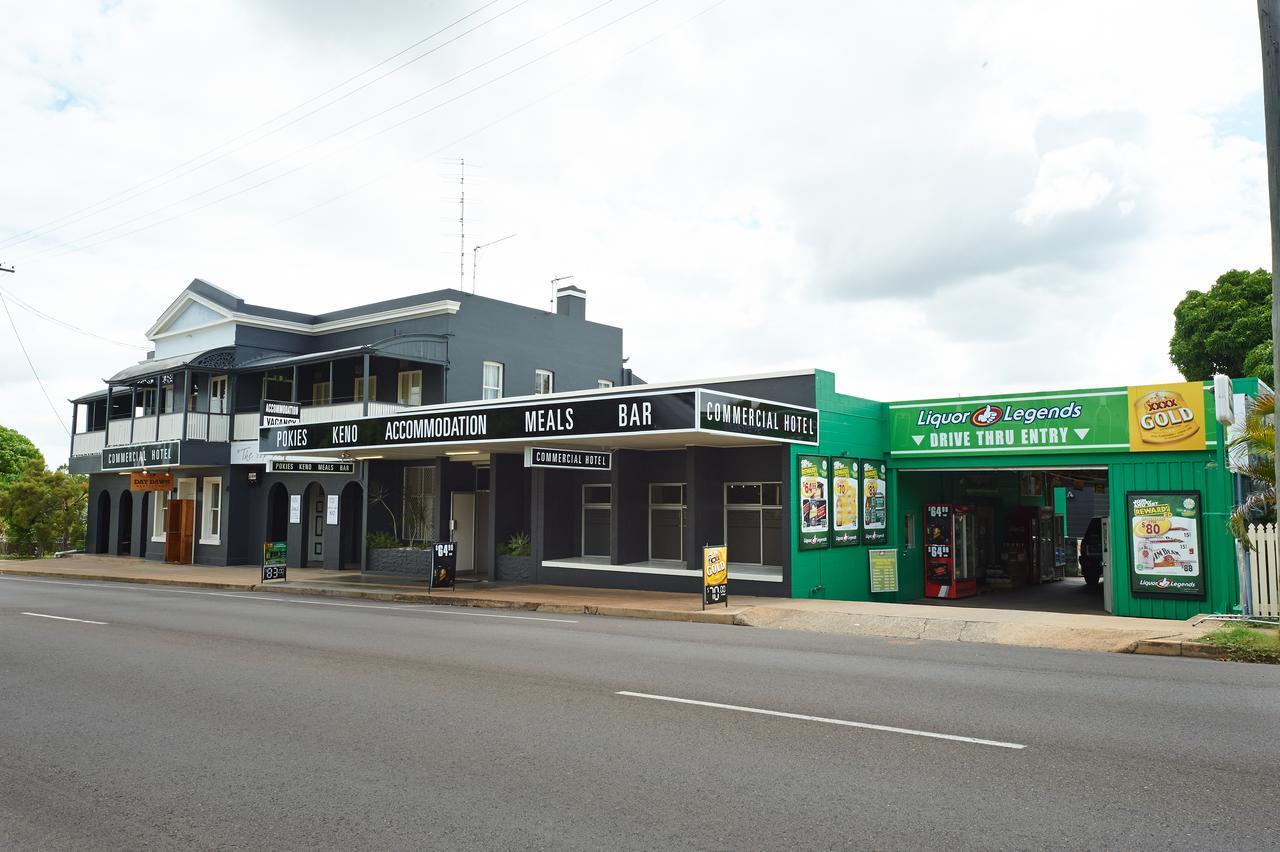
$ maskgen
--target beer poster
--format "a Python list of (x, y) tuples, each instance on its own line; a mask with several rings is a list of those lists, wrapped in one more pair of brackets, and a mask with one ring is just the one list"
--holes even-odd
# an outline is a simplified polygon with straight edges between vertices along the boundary
[(1199, 491), (1171, 491), (1167, 492), (1131, 492), (1126, 496), (1130, 543), (1130, 582), (1134, 596), (1167, 596), (1204, 598), (1206, 593), (1203, 566), (1200, 522), (1201, 500)]
[(1205, 450), (1206, 444), (1205, 390), (1199, 381), (1156, 385), (1132, 386), (1127, 389), (1129, 412), (1129, 447), (1132, 452), (1191, 450)]
[(703, 609), (708, 605), (723, 603), (728, 607), (728, 572), (727, 545), (707, 546), (703, 548), (703, 568), (704, 590)]
[(832, 545), (837, 546), (855, 545), (859, 543), (859, 465), (857, 460), (835, 456), (832, 460), (832, 476), (831, 480), (834, 506)]
[(888, 511), (886, 466), (883, 462), (865, 461), (862, 464), (862, 508), (863, 540), (867, 545), (887, 544)]
[(829, 546), (830, 527), (829, 504), (830, 474), (828, 457), (822, 456), (800, 455), (798, 459), (798, 471), (797, 484), (799, 495), (798, 503), (800, 511), (798, 549), (803, 550), (821, 549)]

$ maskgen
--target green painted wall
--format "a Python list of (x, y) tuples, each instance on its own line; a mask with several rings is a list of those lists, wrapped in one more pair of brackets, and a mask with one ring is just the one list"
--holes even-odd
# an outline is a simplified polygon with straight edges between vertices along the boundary
[[(818, 447), (791, 445), (790, 464), (793, 491), (796, 474), (797, 457), (804, 454), (839, 455), (871, 460), (884, 459), (885, 404), (837, 394), (834, 387), (834, 374), (818, 370), (815, 375), (820, 443)], [(796, 547), (797, 537), (793, 533), (791, 549), (791, 593), (793, 597), (812, 597), (848, 600), (908, 600), (920, 595), (870, 595), (868, 548), (863, 545), (802, 551)], [(893, 523), (897, 516), (895, 487), (890, 479), (888, 514), (889, 520), (889, 546), (896, 544), (899, 535)], [(799, 501), (793, 492), (789, 498), (791, 529), (797, 529), (799, 522)]]

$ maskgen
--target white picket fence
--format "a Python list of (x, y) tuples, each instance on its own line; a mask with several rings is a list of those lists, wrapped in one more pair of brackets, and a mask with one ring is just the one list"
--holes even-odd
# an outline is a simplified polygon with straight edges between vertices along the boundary
[(1248, 577), (1250, 606), (1246, 615), (1280, 617), (1280, 539), (1276, 524), (1260, 524), (1248, 526), (1248, 535), (1253, 545), (1248, 554)]

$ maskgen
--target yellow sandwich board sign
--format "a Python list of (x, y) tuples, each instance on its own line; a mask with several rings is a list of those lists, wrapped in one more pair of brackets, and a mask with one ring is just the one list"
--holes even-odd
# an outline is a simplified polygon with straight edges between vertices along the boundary
[(704, 586), (703, 609), (709, 604), (723, 603), (728, 607), (728, 574), (727, 545), (707, 546), (703, 548), (703, 572)]

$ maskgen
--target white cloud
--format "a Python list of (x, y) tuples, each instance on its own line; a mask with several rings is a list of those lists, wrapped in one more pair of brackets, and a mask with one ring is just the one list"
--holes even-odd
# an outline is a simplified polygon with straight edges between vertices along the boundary
[[(1268, 264), (1267, 212), (1256, 15), (1199, 3), (1166, 4), (1157, 19), (1143, 2), (1056, 5), (989, 2), (927, 4), (728, 2), (688, 25), (667, 33), (703, 5), (663, 1), (573, 45), (571, 41), (643, 4), (618, 0), (564, 27), (593, 0), (522, 4), (503, 0), (440, 38), (512, 9), (452, 45), (259, 142), (252, 133), (198, 172), (165, 176), (165, 183), (39, 239), (0, 247), (0, 259), (20, 267), (0, 284), (48, 313), (115, 338), (135, 340), (189, 279), (201, 276), (259, 303), (315, 312), (457, 283), (455, 156), (468, 158), (468, 248), (514, 232), (520, 236), (481, 253), (480, 293), (545, 306), (552, 276), (571, 274), (589, 291), (589, 317), (625, 327), (630, 366), (650, 380), (811, 366), (835, 370), (841, 390), (878, 399), (1038, 387), (1120, 384), (1173, 376), (1166, 353), (1175, 301), (1229, 268)], [(7, 50), (0, 54), (0, 181), (0, 236), (24, 231), (172, 169), (483, 5), (476, 1), (351, 6), (343, 3), (21, 4), (6, 13)], [(15, 309), (15, 319), (56, 401), (91, 390), (135, 355), (67, 332)], [(0, 331), (0, 421), (31, 434), (54, 461), (67, 447), (7, 331)], [(354, 122), (435, 86), (438, 90), (324, 143)], [(462, 93), (559, 45), (562, 51), (467, 95)], [(448, 79), (546, 31), (535, 43), (449, 84)], [(132, 235), (127, 232), (242, 190), (241, 194)], [(361, 139), (426, 109), (432, 112), (362, 143)], [(56, 240), (85, 240), (88, 250), (65, 252)]]

